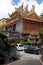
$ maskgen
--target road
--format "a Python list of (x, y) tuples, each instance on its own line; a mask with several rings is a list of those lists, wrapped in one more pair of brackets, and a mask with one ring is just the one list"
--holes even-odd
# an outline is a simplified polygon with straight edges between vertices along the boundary
[(7, 65), (42, 65), (42, 62), (40, 60), (41, 55), (37, 55), (26, 53), (25, 53), (21, 51), (20, 54), (20, 60), (15, 61)]

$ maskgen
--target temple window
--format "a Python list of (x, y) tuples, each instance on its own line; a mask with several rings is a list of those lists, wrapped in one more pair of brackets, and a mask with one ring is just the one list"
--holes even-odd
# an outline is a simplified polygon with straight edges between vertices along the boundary
[(16, 24), (14, 24), (13, 29), (14, 32), (16, 28)]
[(6, 32), (8, 30), (7, 26), (6, 28)]

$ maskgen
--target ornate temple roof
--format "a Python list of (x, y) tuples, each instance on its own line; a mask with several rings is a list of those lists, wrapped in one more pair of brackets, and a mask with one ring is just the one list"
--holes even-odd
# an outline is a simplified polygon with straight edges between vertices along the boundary
[[(5, 18), (1, 19), (3, 20), (6, 27), (10, 26), (11, 25), (15, 24), (21, 20), (23, 19), (32, 21), (37, 22), (43, 23), (43, 22), (40, 17), (36, 14), (35, 10), (35, 6), (33, 4), (31, 9), (32, 10), (28, 11), (28, 6), (27, 4), (25, 8), (23, 8), (23, 3), (19, 8), (15, 8), (15, 12), (12, 12), (12, 14), (9, 14), (9, 18)], [(2, 21), (0, 20), (1, 21), (0, 24), (0, 28), (2, 28)]]
[(43, 22), (40, 17), (36, 14), (35, 10), (35, 6), (33, 4), (31, 9), (29, 13), (28, 8), (28, 4), (24, 9), (23, 7), (23, 3), (19, 8), (15, 8), (15, 12), (12, 12), (12, 14), (9, 14), (9, 18), (10, 17), (6, 22), (7, 24), (9, 22), (10, 25), (12, 22), (10, 22), (14, 20), (14, 23), (16, 18), (18, 19), (15, 21), (21, 20), (19, 19), (31, 20), (35, 22), (39, 22), (43, 23)]
[(35, 6), (33, 4), (32, 7), (30, 11), (26, 17), (22, 17), (25, 18), (23, 19), (30, 20), (38, 22), (43, 22), (40, 17), (36, 14), (35, 10)]

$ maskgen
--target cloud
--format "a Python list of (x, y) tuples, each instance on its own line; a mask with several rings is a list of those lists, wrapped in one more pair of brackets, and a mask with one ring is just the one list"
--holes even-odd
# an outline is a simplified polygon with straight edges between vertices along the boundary
[(0, 0), (0, 19), (6, 17), (8, 17), (8, 13), (10, 13), (15, 10), (13, 4), (12, 6), (11, 0)]
[(20, 0), (16, 6), (15, 4), (13, 6), (12, 1), (14, 3), (16, 2), (15, 1), (15, 0), (14, 1), (14, 2), (13, 1), (14, 0), (0, 0), (0, 19), (3, 18), (9, 17), (8, 14), (8, 13), (12, 13), (12, 10), (14, 12), (15, 11), (15, 7), (17, 7), (21, 6), (22, 3), (25, 3), (23, 4), (25, 8), (28, 3), (28, 10), (30, 11), (31, 8), (34, 3), (35, 5), (35, 10), (38, 15), (40, 15), (41, 12), (43, 8), (43, 1), (41, 4), (37, 4), (39, 3), (35, 0)]

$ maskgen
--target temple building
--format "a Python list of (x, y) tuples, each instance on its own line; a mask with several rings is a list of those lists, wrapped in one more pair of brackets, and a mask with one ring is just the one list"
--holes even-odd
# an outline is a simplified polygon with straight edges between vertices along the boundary
[(9, 14), (9, 19), (5, 21), (6, 24), (4, 30), (9, 31), (17, 31), (21, 33), (22, 35), (22, 33), (25, 34), (26, 32), (26, 34), (33, 30), (34, 29), (36, 29), (43, 28), (43, 22), (40, 17), (36, 14), (35, 10), (35, 6), (33, 4), (31, 9), (32, 10), (28, 11), (28, 4), (24, 9), (23, 7), (23, 3), (19, 8), (15, 8), (15, 12), (14, 12), (11, 14)]

